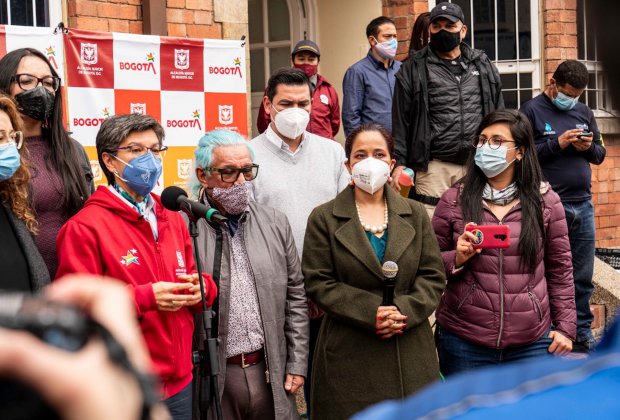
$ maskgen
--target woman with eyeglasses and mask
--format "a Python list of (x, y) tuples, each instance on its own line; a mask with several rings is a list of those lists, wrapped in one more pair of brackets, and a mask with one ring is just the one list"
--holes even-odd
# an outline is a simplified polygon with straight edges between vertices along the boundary
[[(435, 309), (445, 285), (445, 276), (437, 243), (423, 205), (402, 197), (387, 185), (394, 164), (394, 141), (384, 127), (369, 123), (354, 129), (347, 138), (345, 145), (346, 165), (352, 176), (352, 186), (344, 190), (334, 199), (314, 209), (309, 218), (305, 237), (302, 264), (307, 294), (325, 313), (320, 330), (313, 360), (311, 410), (312, 418), (347, 419), (357, 412), (375, 403), (388, 399), (401, 399), (440, 378), (429, 317)], [(393, 304), (383, 304), (383, 285), (386, 275), (381, 268), (393, 261), (397, 266)]]
[(0, 242), (0, 289), (5, 291), (36, 292), (40, 291), (50, 280), (49, 274), (44, 262), (35, 245), (33, 236), (37, 231), (37, 222), (30, 206), (29, 190), (28, 185), (30, 178), (26, 156), (27, 151), (23, 141), (23, 124), (14, 102), (10, 97), (0, 94)]
[[(442, 253), (448, 284), (437, 310), (436, 342), (442, 374), (447, 375), (484, 366), (551, 354), (564, 355), (571, 351), (576, 332), (576, 312), (570, 248), (564, 210), (558, 196), (543, 179), (534, 146), (532, 128), (524, 115), (514, 110), (499, 110), (485, 116), (478, 129), (467, 166), (467, 176), (443, 194), (432, 221)], [(480, 236), (464, 229), (470, 223), (478, 225), (508, 225), (510, 248), (475, 249)]]
[(94, 189), (93, 177), (89, 161), (84, 149), (78, 142), (70, 138), (63, 125), (63, 115), (61, 81), (57, 73), (42, 53), (32, 48), (21, 48), (10, 52), (0, 60), (0, 90), (14, 98), (24, 122), (24, 141), (29, 151), (29, 158), (31, 199), (35, 217), (38, 223), (38, 233), (35, 238), (37, 247), (44, 259), (50, 275), (53, 279), (57, 268), (56, 247), (56, 236), (62, 225), (81, 208)]
[[(58, 234), (58, 265), (57, 279), (67, 274), (86, 273), (118, 279), (126, 283), (134, 296), (136, 315), (152, 359), (161, 381), (163, 398), (174, 420), (191, 419), (191, 402), (193, 313), (200, 310), (200, 283), (196, 272), (189, 233), (181, 214), (163, 208), (160, 197), (151, 193), (162, 173), (162, 160), (167, 147), (163, 145), (164, 132), (160, 124), (150, 116), (133, 113), (129, 115), (115, 115), (106, 119), (102, 124), (96, 138), (96, 144), (98, 159), (109, 185), (99, 187), (77, 214), (67, 221)], [(209, 307), (216, 296), (216, 287), (209, 275), (204, 275), (205, 295)]]

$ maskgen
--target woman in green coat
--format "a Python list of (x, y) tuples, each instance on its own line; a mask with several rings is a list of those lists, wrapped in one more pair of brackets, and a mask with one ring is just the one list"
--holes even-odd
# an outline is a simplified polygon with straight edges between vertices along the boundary
[[(314, 209), (309, 218), (305, 239), (302, 266), (308, 296), (326, 313), (322, 323), (313, 360), (311, 410), (313, 419), (345, 419), (368, 406), (386, 399), (400, 399), (439, 379), (439, 369), (431, 328), (427, 319), (436, 307), (446, 282), (440, 251), (424, 207), (419, 203), (403, 198), (386, 185), (395, 162), (392, 158), (395, 145), (389, 133), (379, 125), (363, 125), (349, 134), (345, 146), (348, 170), (352, 173), (353, 186), (346, 189), (333, 200)], [(382, 306), (382, 263), (392, 261), (398, 265), (393, 306)]]

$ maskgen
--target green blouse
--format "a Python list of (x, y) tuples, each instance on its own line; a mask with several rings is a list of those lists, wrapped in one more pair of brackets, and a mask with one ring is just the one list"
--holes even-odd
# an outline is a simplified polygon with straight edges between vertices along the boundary
[(383, 263), (386, 247), (388, 234), (388, 230), (386, 229), (383, 235), (379, 238), (374, 234), (370, 232), (365, 232), (369, 240), (374, 252), (378, 259), (380, 263)]

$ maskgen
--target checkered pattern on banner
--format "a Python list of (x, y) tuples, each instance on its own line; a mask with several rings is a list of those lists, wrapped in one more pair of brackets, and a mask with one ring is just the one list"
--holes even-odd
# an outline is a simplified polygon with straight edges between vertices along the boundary
[(170, 185), (184, 186), (190, 175), (194, 148), (205, 131), (216, 129), (231, 129), (247, 137), (247, 119), (245, 50), (240, 41), (191, 39), (117, 33), (107, 33), (70, 29), (65, 33), (54, 34), (52, 29), (14, 26), (0, 26), (0, 56), (17, 48), (32, 47), (42, 51), (62, 78), (66, 101), (66, 120), (68, 129), (74, 138), (84, 145), (90, 157), (97, 183), (105, 183), (96, 155), (95, 140), (100, 124), (108, 117), (115, 114), (136, 112), (151, 115), (161, 123), (166, 133), (165, 144), (171, 148), (164, 159), (164, 172), (159, 188)]

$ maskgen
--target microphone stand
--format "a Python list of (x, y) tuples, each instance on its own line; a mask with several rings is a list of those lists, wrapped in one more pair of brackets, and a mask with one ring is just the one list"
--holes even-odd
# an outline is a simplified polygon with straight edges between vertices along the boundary
[(214, 402), (215, 410), (215, 420), (223, 420), (222, 415), (218, 381), (219, 367), (217, 350), (218, 342), (218, 337), (212, 337), (213, 319), (217, 316), (215, 312), (207, 307), (204, 286), (202, 276), (202, 269), (198, 249), (198, 232), (196, 219), (190, 214), (188, 214), (189, 222), (189, 232), (193, 242), (194, 250), (194, 254), (199, 280), (202, 308), (202, 322), (205, 335), (202, 348), (193, 353), (193, 358), (194, 364), (198, 366), (200, 380), (199, 397), (200, 419), (207, 419), (207, 414), (210, 407), (210, 398)]

